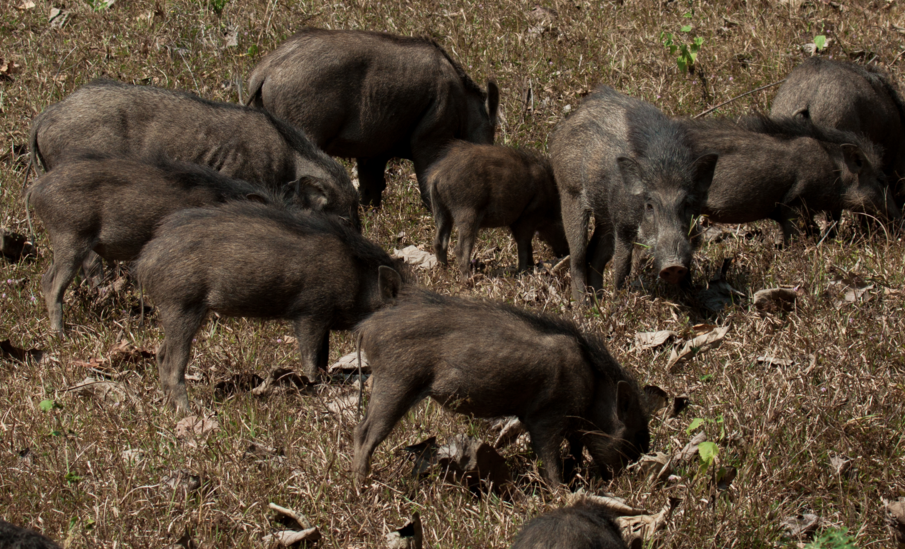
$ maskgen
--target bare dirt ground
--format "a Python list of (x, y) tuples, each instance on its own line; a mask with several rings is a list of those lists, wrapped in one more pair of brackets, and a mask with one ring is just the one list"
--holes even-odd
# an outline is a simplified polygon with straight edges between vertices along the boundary
[[(273, 530), (269, 502), (296, 509), (320, 529), (322, 547), (376, 547), (418, 511), (427, 547), (508, 547), (523, 521), (562, 504), (562, 496), (540, 489), (537, 462), (523, 441), (501, 450), (523, 496), (508, 501), (429, 476), (412, 480), (406, 447), (435, 435), (440, 443), (459, 433), (493, 441), (497, 433), (485, 422), (447, 414), (429, 402), (412, 411), (377, 450), (371, 480), (357, 493), (349, 473), (355, 413), (338, 413), (333, 403), (342, 388), (277, 391), (267, 397), (215, 388), (239, 373), (265, 376), (275, 368), (298, 369), (298, 356), (286, 324), (236, 319), (211, 320), (200, 330), (189, 370), (191, 399), (217, 428), (196, 437), (177, 426), (178, 418), (161, 404), (153, 352), (163, 336), (153, 315), (140, 327), (138, 292), (127, 279), (111, 279), (98, 290), (83, 284), (68, 292), (65, 311), (70, 336), (62, 342), (50, 333), (39, 282), (53, 255), (39, 221), (36, 258), (0, 262), (0, 337), (20, 349), (38, 349), (22, 362), (6, 346), (0, 359), (0, 518), (39, 529), (69, 547), (154, 547), (176, 543), (187, 532), (199, 547), (258, 546)], [(606, 483), (591, 469), (582, 470), (576, 484), (595, 494), (610, 493), (653, 512), (673, 497), (682, 499), (671, 518), (644, 546), (714, 548), (795, 547), (808, 541), (786, 537), (783, 520), (803, 513), (818, 516), (817, 534), (846, 528), (858, 547), (892, 547), (883, 502), (905, 496), (905, 246), (900, 233), (886, 229), (870, 235), (848, 216), (836, 238), (803, 238), (783, 250), (772, 245), (779, 228), (771, 222), (722, 229), (696, 253), (693, 292), (662, 287), (644, 261), (636, 264), (629, 291), (615, 292), (609, 271), (600, 306), (586, 310), (570, 303), (568, 269), (552, 273), (552, 253), (539, 245), (545, 268), (519, 277), (506, 272), (516, 261), (514, 244), (505, 230), (483, 231), (476, 249), (481, 271), (466, 281), (456, 269), (419, 271), (420, 282), (439, 292), (489, 298), (566, 316), (606, 338), (608, 348), (645, 384), (657, 384), (674, 397), (687, 394), (689, 407), (675, 417), (664, 411), (652, 420), (653, 449), (673, 456), (700, 432), (718, 451), (708, 468), (695, 453), (661, 484), (636, 469)], [(688, 116), (782, 78), (814, 49), (815, 36), (827, 37), (823, 56), (879, 64), (901, 85), (905, 67), (905, 4), (889, 0), (702, 2), (641, 0), (619, 2), (478, 0), (405, 2), (252, 0), (89, 1), (2, 0), (0, 10), (0, 224), (13, 232), (28, 233), (23, 196), (28, 125), (35, 115), (95, 76), (188, 90), (207, 98), (237, 102), (244, 79), (259, 58), (301, 26), (376, 30), (435, 37), (480, 82), (493, 75), (501, 85), (503, 114), (498, 142), (543, 150), (554, 126), (599, 82), (652, 102), (670, 115)], [(392, 163), (384, 209), (364, 213), (365, 234), (389, 250), (415, 244), (429, 251), (434, 224), (418, 198), (410, 162)], [(710, 311), (699, 296), (727, 258), (734, 258), (724, 280), (742, 295), (720, 312)], [(708, 325), (730, 328), (720, 344), (671, 367), (669, 357)], [(780, 287), (795, 289), (799, 297), (791, 311), (760, 312), (751, 299), (756, 290)], [(663, 43), (663, 32), (683, 44), (704, 38), (693, 74), (684, 73)], [(768, 110), (775, 86), (721, 107), (710, 117)], [(670, 329), (677, 335), (659, 347), (643, 348), (635, 334)], [(354, 350), (351, 334), (334, 334), (331, 360)], [(112, 389), (74, 390), (87, 376), (113, 382)]]

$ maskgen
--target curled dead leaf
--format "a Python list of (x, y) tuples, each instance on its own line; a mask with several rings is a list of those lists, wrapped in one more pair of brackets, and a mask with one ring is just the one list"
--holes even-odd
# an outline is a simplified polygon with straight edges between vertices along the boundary
[(794, 307), (799, 294), (796, 290), (784, 288), (761, 289), (755, 293), (753, 297), (755, 308), (760, 312), (767, 313), (786, 312), (791, 311)]
[(668, 330), (660, 330), (662, 331), (648, 332), (640, 332), (636, 333), (634, 338), (636, 343), (640, 349), (648, 349), (655, 348), (664, 344), (670, 339), (679, 335), (674, 331)]
[(639, 516), (648, 514), (648, 511), (628, 505), (624, 499), (610, 496), (599, 496), (585, 492), (583, 488), (578, 491), (568, 494), (565, 499), (566, 504), (571, 506), (583, 501), (589, 501), (607, 508), (615, 517), (626, 516)]
[(279, 531), (264, 537), (263, 541), (266, 547), (290, 547), (305, 543), (313, 543), (321, 539), (321, 535), (317, 527), (311, 528), (299, 531), (293, 530), (287, 530)]
[(233, 395), (242, 394), (251, 391), (262, 384), (265, 381), (260, 376), (250, 373), (244, 373), (242, 374), (236, 374), (225, 380), (218, 382), (215, 386), (215, 396), (219, 399), (223, 399)]
[(395, 258), (401, 259), (406, 263), (412, 265), (417, 268), (425, 270), (433, 268), (438, 265), (436, 255), (420, 250), (416, 246), (412, 245), (400, 250), (394, 248), (392, 256)]
[(702, 431), (696, 434), (689, 442), (676, 456), (677, 459), (685, 461), (695, 459), (698, 455), (698, 446), (707, 439), (706, 433)]
[(308, 529), (312, 527), (311, 523), (306, 516), (292, 509), (287, 508), (271, 502), (268, 506), (274, 513), (273, 520), (282, 525), (288, 527), (297, 527), (303, 529)]
[(422, 549), (423, 543), (423, 529), (419, 513), (413, 513), (411, 521), (407, 522), (404, 526), (386, 535), (388, 549)]
[(193, 415), (184, 418), (179, 421), (176, 426), (175, 431), (176, 436), (183, 439), (204, 438), (210, 434), (219, 430), (219, 424), (214, 418), (206, 418)]
[(885, 502), (887, 514), (887, 524), (894, 542), (899, 549), (905, 549), (905, 496), (895, 501)]
[(0, 228), (0, 254), (9, 261), (16, 262), (35, 255), (35, 245), (26, 236)]
[(90, 396), (101, 402), (112, 404), (127, 404), (140, 412), (143, 408), (141, 400), (128, 389), (126, 385), (121, 382), (104, 380), (88, 376), (83, 381), (65, 390), (81, 396)]
[(27, 362), (29, 359), (39, 364), (44, 356), (44, 352), (36, 348), (28, 349), (28, 350), (17, 347), (11, 343), (11, 340), (7, 339), (0, 342), (0, 358), (14, 360), (21, 362)]
[(674, 398), (672, 406), (670, 413), (670, 417), (673, 418), (678, 417), (689, 405), (690, 401), (688, 395), (680, 395)]
[(416, 454), (413, 475), (420, 476), (439, 466), (442, 478), (446, 481), (460, 483), (473, 490), (490, 489), (504, 497), (513, 497), (517, 491), (512, 483), (512, 479), (504, 458), (490, 445), (475, 438), (462, 435), (457, 435), (449, 439), (444, 446), (437, 446), (434, 436), (420, 443), (406, 448), (409, 452)]
[(629, 546), (635, 547), (638, 543), (634, 540), (641, 540), (642, 544), (646, 540), (650, 539), (656, 532), (664, 527), (671, 516), (674, 510), (682, 500), (678, 498), (670, 497), (668, 501), (658, 513), (651, 515), (646, 514), (628, 517), (625, 516), (616, 518), (615, 522), (622, 530), (622, 536)]
[(695, 337), (686, 343), (678, 352), (673, 348), (667, 364), (667, 369), (672, 373), (680, 365), (690, 360), (695, 356), (708, 350), (719, 347), (731, 327), (727, 326), (725, 327), (718, 327)]
[(769, 366), (774, 365), (782, 367), (788, 367), (794, 364), (794, 360), (774, 357), (765, 355), (757, 357), (757, 362), (765, 364)]
[(637, 462), (629, 466), (628, 471), (637, 470), (646, 478), (650, 478), (656, 483), (661, 483), (666, 481), (673, 472), (672, 463), (672, 459), (666, 454), (659, 452), (654, 452), (656, 453), (643, 455)]
[(820, 518), (813, 514), (798, 514), (798, 515), (787, 517), (780, 523), (787, 537), (794, 539), (809, 538), (813, 536), (820, 524)]
[[(342, 357), (336, 362), (328, 367), (328, 373), (331, 374), (341, 373), (352, 374), (357, 374), (359, 366), (358, 361), (358, 352), (352, 352)], [(361, 357), (361, 369), (362, 373), (370, 373), (370, 367), (365, 354), (362, 350)]]
[(268, 396), (278, 390), (292, 390), (299, 391), (307, 389), (310, 385), (306, 377), (295, 373), (293, 370), (285, 368), (274, 368), (268, 375), (258, 386), (251, 390), (252, 394), (261, 397)]
[(494, 448), (499, 449), (506, 447), (516, 441), (519, 437), (527, 432), (522, 422), (516, 417), (510, 417), (499, 423), (500, 431), (499, 435), (493, 445)]

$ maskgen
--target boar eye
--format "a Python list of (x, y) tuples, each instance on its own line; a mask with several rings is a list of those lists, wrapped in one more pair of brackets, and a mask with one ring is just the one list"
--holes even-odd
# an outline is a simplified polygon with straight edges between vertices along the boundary
[(653, 204), (648, 202), (646, 205), (646, 210), (647, 212), (651, 212), (655, 209), (654, 208)]

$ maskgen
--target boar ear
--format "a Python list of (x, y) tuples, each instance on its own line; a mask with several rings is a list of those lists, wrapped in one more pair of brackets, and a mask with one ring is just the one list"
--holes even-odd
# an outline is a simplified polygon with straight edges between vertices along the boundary
[(631, 194), (639, 195), (643, 193), (644, 189), (644, 176), (642, 167), (635, 159), (627, 157), (618, 157), (617, 163), (622, 179), (625, 190)]
[(295, 185), (297, 198), (303, 207), (316, 211), (323, 211), (329, 202), (327, 190), (320, 179), (309, 176), (303, 176), (288, 185)]
[(696, 159), (694, 165), (695, 182), (700, 190), (707, 190), (711, 185), (719, 156), (717, 153), (707, 153)]
[(651, 414), (655, 413), (666, 406), (668, 399), (668, 393), (658, 386), (648, 385), (643, 388), (646, 397), (645, 408), (648, 413)]
[(267, 204), (268, 202), (266, 198), (262, 195), (258, 193), (248, 193), (245, 198), (252, 202), (263, 204)]
[(499, 97), (499, 89), (495, 80), (493, 79), (489, 79), (487, 85), (487, 107), (491, 123), (494, 128), (496, 128), (498, 119)]
[(793, 113), (792, 118), (798, 118), (807, 120), (810, 119), (810, 115), (808, 107), (804, 107), (797, 110)]
[(866, 158), (861, 150), (858, 146), (851, 144), (842, 144), (840, 147), (842, 151), (843, 158), (846, 166), (851, 173), (856, 174), (860, 174), (867, 164)]
[(403, 282), (399, 273), (390, 267), (386, 266), (380, 266), (378, 270), (378, 288), (381, 296), (384, 301), (388, 301), (396, 298), (401, 290)]
[(616, 407), (618, 419), (624, 423), (637, 418), (644, 413), (637, 395), (629, 383), (620, 380), (617, 384), (617, 405)]

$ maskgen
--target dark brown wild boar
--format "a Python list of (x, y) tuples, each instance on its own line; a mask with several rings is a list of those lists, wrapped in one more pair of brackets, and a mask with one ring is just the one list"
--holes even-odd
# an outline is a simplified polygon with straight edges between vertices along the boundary
[[(808, 120), (796, 118), (749, 116), (736, 121), (720, 119), (686, 121), (690, 130), (700, 144), (719, 152), (720, 157), (703, 212), (713, 221), (724, 223), (744, 223), (771, 218), (781, 224), (784, 243), (788, 243), (803, 212), (829, 212), (837, 221), (843, 209), (868, 213), (889, 219), (900, 219), (901, 213), (891, 196), (880, 168), (880, 158), (872, 142), (856, 134), (816, 125)], [(807, 215), (803, 220), (810, 225)]]
[(517, 416), (529, 432), (534, 450), (543, 463), (545, 476), (551, 485), (562, 483), (560, 445), (564, 437), (569, 441), (573, 458), (579, 462), (585, 446), (604, 475), (612, 475), (650, 449), (647, 396), (640, 391), (631, 374), (622, 368), (597, 338), (583, 333), (572, 323), (559, 318), (534, 314), (508, 305), (449, 297), (418, 289), (405, 289), (392, 304), (374, 314), (358, 327), (362, 349), (371, 364), (373, 384), (366, 419), (356, 427), (353, 471), (360, 483), (368, 476), (372, 453), (409, 409), (428, 396), (449, 410), (478, 417)]
[(511, 549), (627, 549), (619, 529), (607, 507), (588, 499), (583, 499), (571, 505), (545, 513), (531, 520), (522, 527)]
[(33, 530), (27, 528), (19, 527), (0, 519), (0, 549), (59, 549), (59, 545), (48, 538)]
[(881, 168), (887, 177), (888, 184), (894, 187), (898, 186), (897, 204), (901, 209), (905, 196), (905, 192), (900, 182), (905, 176), (905, 103), (892, 79), (878, 67), (837, 61), (815, 56), (804, 61), (789, 74), (772, 102), (771, 116), (805, 117), (817, 124), (864, 135), (883, 149)]
[(470, 259), (479, 228), (509, 227), (517, 244), (518, 252), (518, 269), (522, 271), (534, 266), (532, 240), (536, 232), (553, 248), (555, 254), (560, 257), (568, 254), (568, 245), (562, 224), (558, 191), (549, 162), (538, 153), (496, 145), (478, 145), (456, 140), (447, 149), (442, 157), (429, 168), (427, 179), (433, 213), (437, 227), (434, 248), (440, 263), (446, 266), (448, 244), (453, 227), (458, 228), (457, 262), (462, 273), (468, 275), (471, 266)]
[(142, 158), (163, 154), (170, 158), (209, 166), (229, 177), (239, 179), (278, 192), (285, 183), (303, 178), (319, 182), (330, 202), (324, 205), (324, 210), (348, 219), (359, 229), (358, 195), (343, 167), (312, 144), (302, 132), (268, 113), (232, 104), (209, 101), (184, 92), (101, 79), (82, 86), (63, 100), (47, 108), (33, 120), (29, 144), (33, 163), (51, 172), (73, 150), (86, 151)]
[(210, 310), (221, 315), (287, 320), (293, 323), (305, 374), (312, 382), (326, 365), (329, 352), (329, 330), (350, 329), (398, 293), (403, 281), (386, 252), (332, 216), (291, 210), (282, 207), (241, 201), (214, 207), (183, 210), (167, 217), (134, 265), (140, 282), (157, 307), (165, 338), (157, 354), (162, 389), (170, 404), (183, 411), (190, 409), (184, 379), (194, 336)]
[(176, 211), (250, 197), (262, 201), (284, 201), (300, 208), (319, 209), (322, 205), (324, 191), (317, 181), (310, 181), (306, 178), (286, 185), (283, 196), (278, 198), (244, 181), (229, 178), (205, 166), (170, 160), (161, 155), (146, 161), (94, 153), (69, 157), (65, 163), (43, 176), (28, 190), (28, 199), (49, 234), (54, 256), (52, 265), (44, 275), (42, 284), (52, 329), (63, 333), (62, 301), (65, 291), (84, 259), (93, 251), (108, 261), (128, 261), (137, 258), (143, 245), (151, 239), (158, 224), (168, 215)]
[(261, 60), (250, 75), (248, 104), (263, 108), (303, 129), (316, 144), (331, 155), (357, 159), (361, 203), (380, 206), (382, 193), (386, 186), (384, 173), (387, 160), (397, 157), (413, 160), (423, 202), (429, 207), (429, 199), (424, 178), (427, 169), (451, 139), (459, 139), (482, 144), (493, 144), (500, 93), (495, 82), (489, 81), (485, 93), (436, 42), (428, 38), (412, 38), (376, 32), (306, 28), (287, 40)]
[[(647, 245), (655, 261), (655, 267), (663, 280), (676, 285), (687, 278), (692, 258), (691, 228), (705, 201), (718, 156), (704, 147), (698, 147), (680, 122), (670, 119), (649, 103), (622, 94), (607, 86), (600, 86), (594, 93), (586, 97), (575, 114), (560, 123), (551, 139), (551, 157), (562, 203), (562, 214), (569, 245), (573, 298), (584, 302), (587, 284), (596, 292), (602, 288), (602, 270), (613, 255), (615, 288), (623, 288), (631, 270), (633, 249), (636, 242)], [(587, 235), (590, 213), (594, 215), (594, 231), (589, 243)]]

